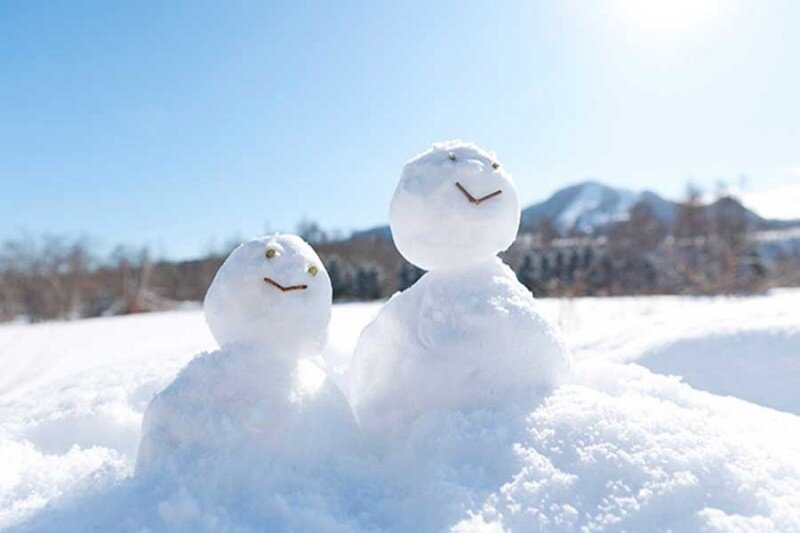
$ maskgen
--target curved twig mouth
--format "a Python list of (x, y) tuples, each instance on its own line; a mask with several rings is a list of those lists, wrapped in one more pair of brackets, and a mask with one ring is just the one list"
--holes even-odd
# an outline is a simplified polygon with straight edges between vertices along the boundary
[(263, 280), (267, 283), (279, 289), (283, 292), (293, 291), (298, 290), (304, 290), (308, 288), (308, 285), (304, 284), (287, 286), (284, 286), (272, 279), (268, 277), (264, 277)]
[(474, 205), (478, 205), (485, 201), (495, 197), (503, 193), (501, 189), (496, 190), (482, 197), (478, 198), (474, 197), (460, 182), (456, 181), (455, 186), (462, 192), (469, 202)]

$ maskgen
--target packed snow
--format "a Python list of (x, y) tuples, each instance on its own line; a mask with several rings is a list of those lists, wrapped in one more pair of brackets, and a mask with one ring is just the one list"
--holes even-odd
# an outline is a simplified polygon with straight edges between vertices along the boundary
[(335, 384), (327, 379), (323, 371), (307, 361), (302, 368), (299, 361), (320, 354), (327, 336), (332, 294), (329, 277), (319, 258), (309, 245), (294, 235), (277, 235), (252, 240), (239, 246), (225, 261), (212, 283), (205, 301), (205, 314), (210, 330), (222, 349), (194, 358), (170, 385), (152, 400), (145, 414), (136, 470), (159, 481), (166, 476), (173, 478), (200, 462), (206, 470), (219, 463), (220, 474), (237, 470), (237, 465), (245, 463), (274, 462), (273, 468), (280, 468), (283, 459), (294, 465), (309, 465), (326, 461), (339, 452), (358, 449), (358, 433), (349, 403)]
[(226, 260), (217, 273), (204, 299), (204, 309), (210, 330), (221, 347), (227, 349), (258, 347), (275, 355), (293, 360), (320, 352), (326, 342), (332, 297), (332, 290), (329, 276), (320, 259), (311, 247), (296, 235), (277, 234), (251, 240), (237, 247)]
[[(520, 217), (518, 196), (511, 177), (495, 155), (463, 141), (450, 141), (436, 144), (406, 164), (391, 204), (390, 227), (399, 251), (409, 262), (429, 271), (410, 288), (394, 295), (366, 328), (357, 345), (348, 373), (347, 386), (366, 446), (386, 463), (431, 413), (460, 416), (483, 409), (494, 410), (512, 406), (521, 411), (568, 379), (571, 369), (569, 355), (556, 328), (541, 313), (532, 296), (495, 254), (506, 249), (517, 234)], [(521, 424), (505, 412), (497, 429), (508, 432), (510, 438)]]
[[(491, 415), (486, 411), (482, 440), (496, 474), (509, 476), (480, 497), (463, 493), (464, 500), (453, 497), (453, 524), (530, 525), (538, 511), (539, 530), (565, 519), (563, 529), (600, 523), (630, 529), (652, 518), (660, 524), (708, 525), (711, 529), (797, 529), (800, 487), (800, 417), (746, 401), (749, 388), (747, 368), (765, 372), (780, 363), (769, 382), (759, 381), (761, 394), (790, 404), (798, 395), (791, 388), (799, 373), (784, 365), (800, 361), (800, 290), (782, 290), (767, 295), (742, 298), (646, 297), (539, 301), (545, 315), (560, 324), (575, 359), (575, 378), (529, 412), (527, 440), (501, 457), (492, 442)], [(126, 504), (120, 489), (133, 473), (143, 413), (153, 395), (167, 386), (196, 353), (217, 349), (199, 310), (56, 323), (0, 325), (0, 422), (0, 524), (24, 529), (57, 529), (58, 519), (108, 524), (115, 514), (102, 511)], [(734, 366), (738, 374), (726, 391), (713, 391), (706, 361), (698, 361), (699, 380), (689, 385), (636, 364), (677, 344), (709, 339), (729, 338), (718, 354), (717, 371), (727, 371), (725, 357), (751, 358)], [(162, 527), (199, 520), (225, 522), (217, 515), (239, 511), (220, 498), (211, 512), (197, 494), (169, 488), (121, 514), (116, 528), (132, 530), (137, 514)], [(330, 374), (342, 377), (362, 329), (375, 315), (381, 304), (334, 305), (328, 345), (324, 355)], [(435, 495), (393, 494), (386, 484), (382, 523), (422, 520), (422, 514), (436, 504)], [(473, 417), (451, 422), (438, 441), (418, 444), (450, 457)], [(768, 351), (737, 351), (752, 334), (776, 342), (786, 357), (772, 358)], [(267, 505), (290, 512), (285, 496), (275, 495)], [(380, 520), (364, 525), (354, 516), (350, 529), (379, 529)], [(310, 503), (318, 496), (311, 485), (303, 490)], [(241, 526), (260, 530), (263, 522)], [(357, 496), (353, 485), (341, 490)], [(109, 502), (105, 507), (96, 503), (101, 496)]]
[(389, 438), (423, 413), (446, 408), (494, 408), (505, 405), (518, 405), (547, 392), (568, 379), (571, 369), (569, 355), (555, 326), (543, 316), (540, 306), (507, 266), (494, 259), (475, 266), (430, 271), (405, 292), (395, 295), (380, 311), (377, 317), (365, 330), (356, 348), (348, 384), (355, 411), (365, 432)]
[(520, 203), (513, 179), (494, 154), (462, 141), (449, 141), (436, 144), (406, 164), (391, 202), (390, 225), (394, 242), (400, 252), (411, 262), (426, 270), (450, 266), (479, 263), (508, 248), (515, 239), (520, 219)]

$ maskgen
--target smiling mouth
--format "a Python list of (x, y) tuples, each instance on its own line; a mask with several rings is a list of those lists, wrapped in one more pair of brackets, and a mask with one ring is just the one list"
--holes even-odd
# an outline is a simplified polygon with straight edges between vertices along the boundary
[(264, 277), (263, 280), (267, 283), (279, 289), (283, 292), (293, 291), (298, 290), (304, 290), (308, 288), (308, 285), (304, 284), (287, 286), (284, 286), (272, 279), (268, 277)]
[(479, 198), (474, 197), (460, 182), (456, 181), (455, 186), (464, 194), (468, 201), (474, 205), (478, 205), (485, 201), (495, 197), (501, 194), (502, 190), (499, 189), (484, 196)]

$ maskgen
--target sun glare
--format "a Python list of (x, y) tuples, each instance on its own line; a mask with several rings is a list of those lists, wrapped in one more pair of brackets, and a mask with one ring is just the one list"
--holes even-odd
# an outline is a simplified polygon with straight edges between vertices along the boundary
[(625, 25), (636, 27), (643, 30), (678, 32), (697, 28), (713, 22), (718, 14), (719, 2), (715, 0), (618, 0), (615, 5), (618, 16)]

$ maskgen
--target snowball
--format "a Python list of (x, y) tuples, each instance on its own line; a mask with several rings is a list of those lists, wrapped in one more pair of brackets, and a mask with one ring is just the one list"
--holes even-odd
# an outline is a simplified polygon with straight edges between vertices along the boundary
[(278, 234), (251, 240), (236, 248), (218, 271), (206, 296), (204, 306), (207, 323), (219, 345), (224, 348), (234, 345), (267, 348), (274, 354), (282, 354), (296, 358), (304, 354), (319, 352), (324, 345), (330, 316), (332, 289), (328, 274), (314, 250), (300, 238), (294, 235)]
[(508, 404), (551, 388), (565, 380), (571, 369), (570, 357), (554, 326), (543, 318), (530, 292), (518, 282), (513, 272), (495, 257), (479, 265), (457, 269), (435, 270), (424, 275), (415, 285), (394, 297), (383, 307), (374, 321), (364, 330), (354, 354), (351, 372), (351, 396), (357, 416), (366, 432), (385, 436), (405, 426), (426, 411), (443, 408), (470, 408)]
[(167, 465), (179, 470), (208, 456), (233, 457), (233, 461), (286, 460), (291, 466), (313, 464), (336, 453), (354, 450), (357, 432), (350, 407), (340, 390), (326, 379), (324, 372), (302, 357), (318, 355), (326, 336), (330, 314), (332, 289), (328, 275), (316, 254), (301, 238), (291, 235), (275, 235), (252, 240), (235, 249), (217, 273), (205, 300), (206, 321), (222, 349), (196, 358), (182, 370), (176, 379), (149, 404), (143, 423), (143, 435), (137, 460), (137, 471), (144, 472)]
[(479, 263), (508, 248), (516, 237), (520, 218), (520, 203), (512, 177), (499, 162), (495, 155), (463, 141), (450, 141), (437, 144), (405, 165), (391, 204), (390, 223), (393, 238), (400, 253), (412, 263), (426, 270)]

